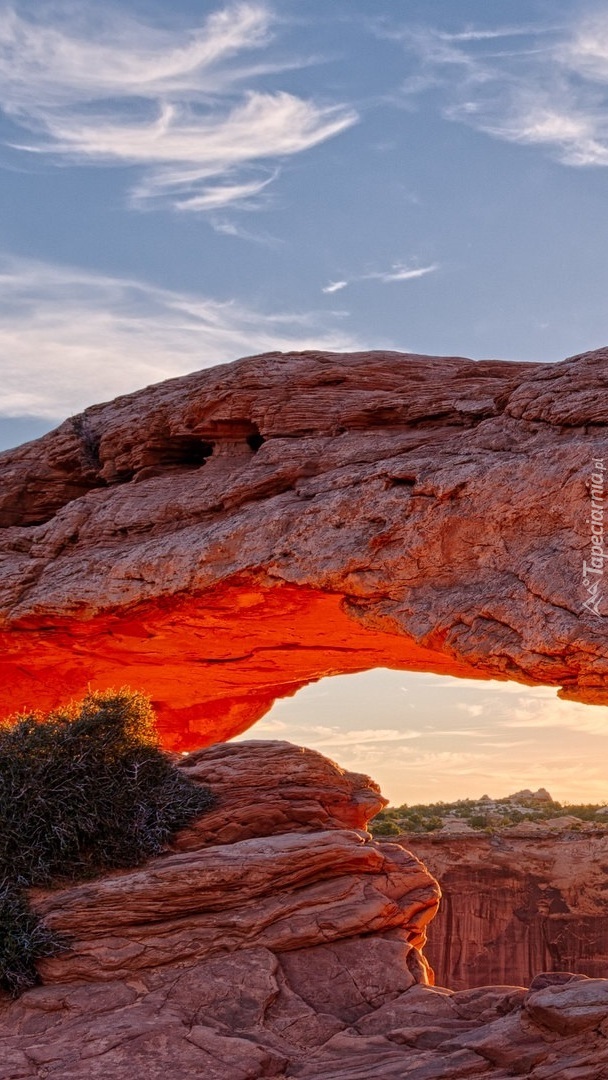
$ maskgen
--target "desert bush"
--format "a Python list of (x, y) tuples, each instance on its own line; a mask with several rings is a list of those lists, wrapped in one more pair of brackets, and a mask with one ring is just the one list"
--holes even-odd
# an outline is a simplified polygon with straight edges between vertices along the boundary
[(30, 908), (24, 892), (8, 881), (0, 882), (0, 986), (15, 997), (37, 982), (36, 959), (53, 955), (65, 948), (67, 944), (61, 935), (55, 934), (46, 927)]
[(401, 830), (398, 824), (388, 816), (380, 812), (373, 820), (373, 835), (379, 837), (383, 837), (399, 835)]
[(30, 886), (58, 884), (94, 876), (103, 870), (132, 867), (161, 852), (172, 835), (211, 807), (213, 798), (209, 790), (189, 780), (159, 747), (152, 710), (147, 698), (126, 689), (88, 695), (80, 705), (44, 716), (24, 715), (0, 724), (0, 986), (14, 994), (35, 981), (35, 959), (61, 947), (61, 942), (48, 933), (29, 909), (22, 891)]

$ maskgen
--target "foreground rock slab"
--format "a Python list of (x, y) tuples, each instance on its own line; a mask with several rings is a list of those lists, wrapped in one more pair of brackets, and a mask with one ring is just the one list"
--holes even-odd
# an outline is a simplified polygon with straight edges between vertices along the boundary
[(135, 871), (113, 873), (85, 885), (32, 894), (35, 905), (51, 925), (72, 935), (71, 951), (40, 964), (41, 984), (15, 1001), (0, 999), (0, 1080), (168, 1080), (264, 1080), (456, 1080), (481, 1076), (498, 1080), (525, 1075), (537, 1080), (604, 1080), (608, 1075), (608, 981), (555, 972), (537, 977), (530, 987), (491, 986), (455, 992), (435, 986), (422, 952), (428, 922), (436, 911), (440, 889), (425, 867), (399, 844), (374, 841), (361, 826), (384, 802), (373, 780), (345, 771), (315, 752), (280, 743), (251, 742), (212, 747), (185, 758), (183, 767), (215, 789), (219, 802), (212, 813), (177, 838), (170, 852)]
[(130, 682), (154, 698), (168, 745), (186, 749), (232, 736), (254, 723), (277, 699), (320, 677), (379, 666), (561, 686), (563, 696), (595, 704), (608, 702), (608, 664), (603, 617), (608, 610), (608, 590), (592, 590), (603, 563), (601, 526), (595, 520), (608, 464), (608, 350), (602, 350), (554, 364), (527, 364), (377, 352), (350, 354), (269, 354), (198, 372), (86, 410), (42, 439), (0, 455), (0, 713), (28, 707), (51, 707), (85, 690)]
[(564, 974), (562, 982), (537, 991), (516, 987), (486, 987), (458, 993), (409, 982), (403, 970), (389, 974), (399, 959), (396, 939), (376, 938), (372, 947), (366, 941), (279, 954), (263, 948), (250, 948), (188, 967), (169, 967), (153, 975), (109, 982), (43, 986), (0, 1011), (0, 1079), (17, 1080), (50, 1077), (59, 1080), (120, 1080), (140, 1075), (153, 1080), (190, 1080), (194, 1075), (214, 1080), (259, 1080), (269, 1077), (298, 1080), (450, 1080), (479, 1077), (501, 1080), (522, 1075), (537, 1080), (604, 1080), (608, 1075), (608, 981)]

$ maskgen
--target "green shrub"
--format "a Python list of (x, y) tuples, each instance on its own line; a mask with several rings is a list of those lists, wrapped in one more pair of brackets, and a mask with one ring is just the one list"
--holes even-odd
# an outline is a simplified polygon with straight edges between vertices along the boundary
[(35, 981), (35, 959), (58, 950), (62, 943), (45, 929), (28, 908), (22, 889), (83, 879), (109, 869), (132, 867), (161, 852), (173, 833), (209, 809), (214, 801), (209, 790), (189, 780), (158, 746), (152, 708), (145, 697), (124, 689), (88, 695), (79, 706), (54, 712), (47, 717), (28, 714), (0, 724), (0, 986), (15, 995)]
[(402, 831), (395, 822), (389, 819), (386, 819), (379, 821), (376, 818), (373, 824), (373, 836), (383, 837), (399, 835)]

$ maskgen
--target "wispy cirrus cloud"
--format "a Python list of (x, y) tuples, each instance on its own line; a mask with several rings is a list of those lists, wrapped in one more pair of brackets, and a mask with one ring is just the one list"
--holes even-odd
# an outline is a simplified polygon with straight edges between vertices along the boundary
[(534, 32), (534, 28), (528, 27), (510, 26), (493, 29), (477, 29), (473, 28), (457, 32), (452, 32), (438, 31), (437, 37), (441, 40), (455, 42), (490, 41), (494, 41), (522, 36), (525, 37)]
[(523, 695), (504, 722), (504, 728), (525, 729), (565, 729), (575, 732), (604, 737), (608, 737), (608, 709), (604, 706), (587, 705), (576, 702), (568, 702), (566, 709), (557, 697), (544, 696), (538, 695)]
[(209, 219), (209, 223), (214, 231), (221, 235), (227, 236), (272, 248), (280, 247), (284, 242), (281, 238), (264, 231), (245, 228), (241, 223), (229, 218), (214, 213)]
[(342, 729), (338, 727), (328, 727), (320, 725), (312, 725), (308, 734), (309, 744), (319, 749), (337, 746), (347, 746), (353, 748), (368, 744), (395, 743), (420, 738), (421, 732), (411, 729), (404, 730), (396, 728)]
[[(300, 57), (281, 61), (273, 52), (277, 21), (265, 3), (243, 1), (218, 10), (192, 29), (169, 30), (141, 23), (116, 8), (99, 8), (90, 4), (53, 6), (22, 16), (19, 3), (0, 11), (0, 107), (24, 132), (24, 139), (12, 143), (18, 149), (51, 156), (62, 163), (139, 166), (140, 175), (130, 192), (134, 206), (167, 203), (183, 211), (206, 212), (232, 205), (252, 206), (278, 174), (278, 162), (336, 136), (357, 121), (357, 113), (347, 105), (320, 103), (283, 91), (266, 91), (257, 87), (263, 76), (303, 64)], [(247, 56), (262, 51), (262, 61), (253, 64)]]
[(466, 679), (385, 669), (323, 679), (300, 690), (296, 695), (277, 701), (271, 712), (245, 738), (256, 737), (259, 732), (313, 747), (337, 759), (342, 766), (371, 774), (394, 804), (479, 796), (485, 792), (498, 798), (526, 787), (547, 787), (557, 799), (606, 802), (608, 785), (602, 763), (603, 745), (608, 729), (608, 709), (557, 699), (555, 688), (527, 686), (507, 681)]
[(105, 400), (163, 379), (258, 352), (312, 348), (345, 349), (358, 348), (358, 341), (331, 328), (331, 316), (314, 312), (262, 312), (236, 302), (223, 302), (193, 293), (181, 293), (136, 280), (100, 275), (74, 268), (4, 257), (0, 257), (0, 348), (3, 376), (0, 388), (0, 417), (27, 415), (58, 420), (96, 401)]
[(330, 294), (340, 291), (352, 284), (363, 281), (378, 281), (385, 284), (396, 282), (402, 282), (420, 278), (439, 269), (438, 264), (432, 264), (422, 267), (411, 267), (406, 264), (397, 262), (387, 271), (376, 271), (353, 276), (346, 279), (338, 279), (330, 282), (321, 289), (323, 293)]
[(450, 33), (427, 27), (386, 30), (385, 35), (402, 43), (413, 66), (403, 83), (402, 93), (410, 102), (423, 93), (434, 92), (444, 116), (504, 141), (543, 148), (563, 164), (573, 166), (608, 166), (608, 16), (604, 12), (551, 26), (466, 27), (460, 32)]
[(182, 199), (176, 205), (179, 210), (214, 210), (223, 209), (235, 202), (247, 199), (250, 208), (254, 206), (252, 202), (253, 198), (261, 193), (278, 176), (278, 170), (274, 170), (270, 176), (246, 182), (223, 183), (208, 187), (203, 193)]

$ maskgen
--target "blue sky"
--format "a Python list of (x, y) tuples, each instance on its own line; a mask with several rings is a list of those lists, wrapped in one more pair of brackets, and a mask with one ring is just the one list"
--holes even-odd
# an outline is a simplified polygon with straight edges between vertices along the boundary
[(29, 431), (25, 417), (53, 423), (86, 404), (170, 375), (268, 348), (320, 345), (339, 348), (385, 346), (424, 352), (550, 360), (606, 343), (608, 128), (608, 14), (583, 3), (408, 2), (347, 0), (234, 4), (125, 2), (115, 5), (35, 1), (0, 7), (0, 344), (5, 372), (0, 400), (4, 444)]
[(268, 349), (388, 347), (427, 353), (551, 361), (607, 343), (608, 281), (608, 12), (600, 3), (475, 0), (286, 0), (221, 3), (138, 0), (107, 4), (20, 0), (0, 6), (0, 448), (35, 436), (86, 405), (173, 375)]

